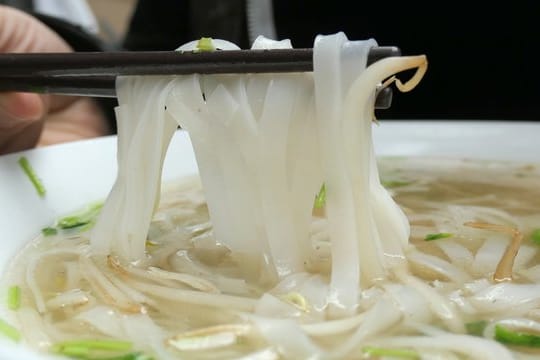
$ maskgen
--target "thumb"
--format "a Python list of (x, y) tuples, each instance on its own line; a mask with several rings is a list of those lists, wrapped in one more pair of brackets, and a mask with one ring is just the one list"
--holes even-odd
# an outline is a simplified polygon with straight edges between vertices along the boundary
[(2, 93), (0, 96), (0, 155), (6, 153), (23, 150), (34, 147), (39, 139), (43, 125), (43, 119), (48, 107), (48, 99), (35, 94), (23, 93)]
[(36, 94), (28, 93), (0, 93), (0, 121), (7, 122), (11, 119), (21, 121), (34, 121), (43, 118), (47, 111), (47, 107), (48, 100), (44, 97)]

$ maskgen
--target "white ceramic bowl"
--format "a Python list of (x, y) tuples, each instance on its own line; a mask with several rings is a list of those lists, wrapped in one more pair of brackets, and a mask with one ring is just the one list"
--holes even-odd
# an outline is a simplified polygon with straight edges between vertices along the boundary
[[(59, 216), (79, 208), (90, 202), (105, 198), (114, 180), (116, 170), (115, 137), (107, 137), (98, 139), (53, 146), (0, 157), (0, 272), (4, 269), (12, 257), (45, 226)], [(445, 157), (500, 160), (540, 163), (540, 122), (481, 122), (461, 121), (457, 122), (437, 121), (386, 121), (373, 129), (377, 156), (440, 156)], [(164, 181), (195, 173), (197, 169), (188, 136), (180, 130), (174, 137), (169, 150), (164, 169)], [(33, 360), (50, 358), (32, 352), (20, 345), (16, 345), (0, 337), (0, 359), (12, 359)], [(22, 155), (26, 156), (44, 183), (47, 193), (43, 199), (39, 197), (17, 163)], [(10, 318), (9, 311), (5, 309), (5, 289), (0, 289), (0, 318)]]

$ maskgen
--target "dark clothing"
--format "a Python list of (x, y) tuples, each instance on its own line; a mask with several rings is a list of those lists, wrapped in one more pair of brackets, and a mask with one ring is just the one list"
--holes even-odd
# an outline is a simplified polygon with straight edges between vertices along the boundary
[[(540, 120), (540, 88), (537, 83), (535, 47), (538, 42), (538, 12), (533, 1), (490, 3), (484, 5), (461, 1), (435, 2), (421, 6), (406, 6), (408, 2), (366, 1), (274, 0), (274, 16), (278, 37), (291, 39), (294, 47), (311, 47), (316, 34), (327, 34), (343, 31), (351, 39), (375, 38), (380, 45), (400, 46), (404, 55), (426, 54), (429, 62), (428, 72), (419, 86), (412, 93), (402, 94), (395, 91), (391, 109), (377, 112), (378, 118), (429, 119), (473, 119)], [(248, 48), (244, 1), (208, 0), (162, 0), (158, 1), (140, 0), (124, 45), (131, 50), (171, 50), (188, 41), (205, 36), (230, 40), (244, 48)]]

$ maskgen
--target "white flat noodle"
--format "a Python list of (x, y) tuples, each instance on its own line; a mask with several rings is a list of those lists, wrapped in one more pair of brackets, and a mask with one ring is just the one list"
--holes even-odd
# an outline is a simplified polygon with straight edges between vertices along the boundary
[(152, 320), (147, 314), (137, 314), (136, 315), (122, 316), (120, 318), (122, 328), (127, 338), (129, 338), (142, 349), (156, 354), (159, 359), (168, 360), (177, 358), (174, 353), (167, 351), (164, 344), (163, 339), (168, 335), (157, 325)]
[(81, 312), (74, 317), (78, 320), (90, 324), (103, 334), (113, 337), (125, 336), (120, 320), (120, 315), (117, 314), (115, 310), (107, 306), (100, 305)]
[[(117, 110), (119, 135), (118, 144), (119, 167), (117, 180), (92, 235), (92, 244), (96, 253), (105, 254), (113, 252), (128, 260), (138, 260), (144, 256), (146, 234), (159, 192), (161, 168), (169, 140), (178, 123), (190, 133), (197, 160), (216, 239), (234, 252), (260, 256), (262, 267), (259, 274), (262, 279), (275, 281), (303, 271), (311, 249), (310, 239), (313, 199), (323, 182), (327, 189), (325, 234), (330, 238), (332, 269), (327, 301), (331, 304), (330, 315), (353, 314), (358, 304), (359, 288), (386, 276), (386, 268), (403, 259), (402, 249), (410, 233), (406, 218), (379, 181), (371, 137), (371, 121), (376, 85), (397, 70), (397, 66), (377, 66), (374, 71), (366, 70), (367, 54), (376, 41), (348, 41), (343, 33), (317, 37), (314, 48), (314, 74), (232, 75), (196, 75), (146, 78), (132, 77), (118, 80), (119, 106)], [(259, 37), (253, 45), (254, 49), (290, 48), (290, 40), (278, 42)], [(310, 288), (318, 307), (324, 308), (318, 285)], [(224, 49), (237, 49), (234, 44), (214, 40), (214, 46)], [(179, 47), (180, 52), (195, 50), (197, 41)]]
[[(320, 178), (312, 180), (302, 191), (298, 192), (298, 184), (306, 177), (304, 173), (290, 173), (290, 163), (308, 162), (307, 169), (317, 169), (317, 157), (301, 158), (306, 152), (291, 152), (290, 145), (293, 141), (288, 129), (295, 129), (295, 136), (311, 122), (305, 118), (312, 113), (302, 109), (310, 108), (311, 97), (303, 92), (312, 81), (303, 74), (284, 75), (202, 76), (191, 82), (182, 79), (176, 81), (168, 109), (181, 125), (191, 133), (195, 151), (217, 240), (236, 252), (260, 254), (266, 266), (267, 275), (282, 277), (303, 270), (302, 248), (306, 247), (313, 196), (322, 182)], [(260, 37), (254, 45), (257, 49), (289, 47), (289, 42), (275, 42)], [(205, 93), (206, 101), (189, 101), (198, 90)], [(303, 201), (292, 201), (300, 196)]]
[(478, 313), (503, 313), (507, 315), (514, 314), (524, 314), (529, 310), (536, 307), (540, 304), (540, 285), (536, 284), (519, 284), (507, 282), (502, 282), (482, 289), (469, 298), (471, 304), (476, 307)]
[(349, 358), (353, 353), (357, 352), (359, 347), (364, 341), (381, 333), (396, 325), (402, 318), (402, 311), (396, 307), (392, 300), (384, 298), (379, 301), (370, 309), (365, 313), (365, 317), (363, 321), (345, 341), (332, 351), (333, 358), (340, 359)]
[(433, 317), (432, 313), (429, 307), (429, 304), (424, 297), (413, 288), (399, 284), (388, 284), (383, 287), (388, 295), (390, 295), (402, 313), (405, 321), (420, 323), (424, 324), (426, 323), (430, 323)]
[[(341, 128), (344, 91), (340, 82), (341, 77), (340, 63), (340, 52), (343, 45), (347, 40), (343, 32), (335, 35), (324, 37), (317, 37), (314, 48), (314, 68), (316, 115), (316, 121), (319, 133), (319, 144), (321, 151), (321, 160), (324, 180), (326, 185), (326, 210), (328, 221), (328, 225), (332, 243), (332, 265), (331, 284), (329, 299), (335, 310), (351, 314), (357, 302), (358, 296), (358, 285), (360, 281), (359, 246), (360, 231), (357, 227), (351, 180), (347, 176), (347, 165), (345, 161)], [(361, 163), (354, 166), (362, 166)]]
[(451, 281), (457, 284), (461, 284), (471, 280), (471, 277), (461, 268), (444, 260), (437, 256), (426, 254), (420, 251), (411, 251), (406, 255), (409, 262), (431, 270)]
[(290, 40), (289, 39), (285, 39), (278, 41), (266, 38), (267, 37), (262, 36), (258, 36), (255, 40), (252, 45), (252, 49), (288, 49), (292, 48), (292, 45)]
[(479, 276), (485, 276), (493, 273), (506, 247), (507, 243), (503, 237), (509, 237), (505, 234), (501, 235), (497, 234), (492, 237), (487, 239), (484, 243), (478, 250), (475, 256), (472, 266), (473, 273)]
[(22, 307), (17, 310), (17, 315), (21, 328), (21, 332), (24, 336), (26, 343), (36, 349), (46, 349), (50, 346), (52, 342), (45, 325), (44, 321), (35, 309), (28, 307)]
[(383, 79), (392, 74), (392, 70), (381, 66), (371, 67), (364, 71), (370, 46), (376, 45), (375, 41), (349, 42), (343, 33), (329, 36), (318, 36), (314, 48), (314, 68), (316, 112), (323, 175), (327, 191), (326, 211), (331, 242), (332, 262), (331, 286), (329, 300), (339, 312), (351, 313), (357, 303), (357, 283), (366, 286), (386, 276), (386, 268), (404, 262), (403, 248), (408, 241), (409, 227), (405, 216), (384, 188), (380, 185), (372, 143), (371, 124), (376, 85)]
[[(371, 207), (366, 213), (371, 216), (371, 238), (360, 236), (359, 240), (362, 248), (361, 271), (363, 275), (368, 281), (378, 277), (382, 272), (381, 267), (386, 268), (397, 265), (403, 260), (403, 247), (407, 244), (409, 235), (409, 226), (405, 216), (380, 183), (374, 156), (369, 117), (368, 111), (372, 110), (374, 99), (374, 89), (378, 83), (392, 74), (403, 69), (401, 64), (396, 59), (388, 58), (373, 64), (356, 79), (346, 97), (345, 103), (345, 119), (352, 119), (354, 114), (363, 114), (362, 122), (366, 128), (362, 132), (366, 146), (365, 153), (370, 154), (369, 167), (366, 171), (370, 176), (368, 185), (371, 192)], [(357, 185), (363, 181), (362, 176), (357, 173), (354, 188), (357, 192), (358, 199), (356, 203), (359, 206), (365, 206), (365, 201), (360, 198), (366, 189)], [(352, 171), (359, 172), (358, 164), (351, 164)], [(386, 255), (385, 259), (380, 259), (382, 254)]]
[(294, 122), (292, 115), (297, 93), (296, 81), (295, 76), (277, 76), (269, 83), (263, 110), (259, 122), (259, 134), (260, 138), (258, 159), (260, 163), (258, 174), (259, 182), (259, 194), (262, 207), (262, 216), (264, 223), (272, 225), (266, 227), (266, 236), (277, 274), (281, 277), (303, 270), (302, 265), (302, 258), (297, 240), (306, 234), (298, 234), (293, 210), (295, 202), (290, 200), (296, 197), (290, 190), (287, 172), (288, 143), (290, 123)]
[(254, 310), (254, 314), (265, 317), (270, 318), (297, 318), (302, 316), (302, 311), (290, 303), (280, 299), (273, 295), (268, 293), (266, 293), (258, 300)]
[(208, 199), (218, 199), (226, 197), (225, 193), (227, 190), (224, 185), (222, 166), (218, 160), (219, 153), (212, 138), (207, 134), (210, 121), (210, 115), (206, 110), (201, 91), (198, 74), (190, 77), (181, 77), (175, 80), (173, 89), (170, 94), (167, 102), (168, 110), (175, 119), (181, 123), (182, 127), (189, 132), (197, 161), (200, 175), (208, 205), (210, 215), (215, 233), (219, 234), (219, 241), (226, 244), (234, 242), (228, 230), (227, 217), (220, 214), (227, 214), (230, 204), (226, 201), (212, 201)]
[[(127, 260), (134, 261), (144, 258), (145, 243), (151, 218), (157, 202), (160, 189), (162, 163), (170, 140), (177, 126), (175, 122), (164, 113), (165, 96), (168, 92), (169, 78), (144, 79), (140, 77), (131, 77), (124, 79), (120, 79), (117, 88), (120, 107), (117, 113), (118, 128), (121, 132), (118, 137), (118, 172), (117, 179), (105, 204), (99, 219), (91, 234), (91, 241), (94, 253), (105, 254), (113, 251)], [(147, 96), (153, 101), (148, 101)]]
[(278, 349), (283, 357), (289, 359), (311, 359), (326, 358), (324, 350), (320, 348), (309, 338), (295, 321), (288, 319), (275, 319), (255, 316), (249, 317), (260, 333), (270, 345)]
[(454, 241), (446, 241), (446, 239), (440, 239), (436, 243), (451, 261), (454, 264), (460, 268), (470, 272), (473, 262), (474, 258), (472, 254), (469, 249), (462, 245)]

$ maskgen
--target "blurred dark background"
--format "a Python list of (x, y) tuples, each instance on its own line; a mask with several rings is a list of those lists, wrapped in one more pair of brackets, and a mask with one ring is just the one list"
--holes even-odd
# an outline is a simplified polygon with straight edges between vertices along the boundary
[[(538, 76), (536, 70), (540, 12), (536, 3), (531, 1), (476, 3), (469, 1), (433, 2), (429, 5), (411, 5), (413, 2), (366, 1), (274, 0), (273, 4), (275, 22), (278, 38), (291, 38), (294, 47), (311, 47), (316, 34), (327, 34), (344, 31), (350, 39), (375, 38), (380, 45), (394, 45), (401, 48), (403, 54), (427, 54), (429, 69), (422, 83), (411, 93), (401, 94), (396, 91), (391, 109), (377, 112), (378, 118), (423, 119), (461, 119), (540, 120)], [(203, 36), (224, 37), (248, 47), (244, 14), (239, 14), (243, 1), (239, 0), (220, 1), (202, 0), (196, 1), (206, 12), (203, 19), (190, 2), (141, 0), (133, 21), (131, 35), (127, 37), (126, 47), (133, 49), (170, 49), (184, 42)], [(165, 14), (174, 7), (179, 10), (168, 17), (175, 17), (178, 21), (167, 21)], [(143, 29), (147, 35), (139, 33), (137, 29)]]
[[(351, 39), (375, 38), (380, 45), (394, 45), (401, 48), (403, 55), (427, 54), (429, 64), (428, 71), (423, 81), (414, 91), (404, 94), (395, 91), (391, 109), (377, 112), (377, 118), (385, 119), (540, 120), (540, 93), (536, 68), (539, 43), (539, 6), (533, 1), (513, 1), (481, 3), (468, 1), (436, 2), (413, 6), (411, 2), (367, 1), (273, 0), (273, 17), (278, 38), (291, 38), (294, 47), (311, 47), (316, 34), (329, 34), (342, 31)], [(249, 47), (246, 17), (246, 0), (87, 0), (100, 26), (98, 35), (109, 48), (125, 48), (131, 50), (171, 50), (188, 41), (205, 36), (230, 40), (245, 48)], [(31, 0), (3, 0), (15, 2), (31, 2)]]

